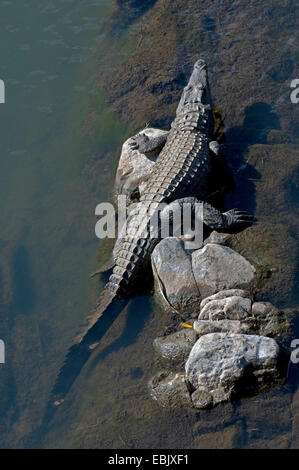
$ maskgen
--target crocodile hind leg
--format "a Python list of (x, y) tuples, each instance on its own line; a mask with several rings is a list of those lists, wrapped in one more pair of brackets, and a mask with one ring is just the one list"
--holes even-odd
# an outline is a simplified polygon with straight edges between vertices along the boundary
[[(203, 225), (208, 226), (211, 230), (228, 231), (235, 229), (240, 229), (248, 227), (253, 223), (254, 217), (245, 211), (241, 211), (237, 209), (233, 209), (223, 213), (204, 201), (197, 200), (195, 197), (186, 197), (174, 201), (169, 204), (161, 211), (160, 216), (161, 224), (170, 224), (173, 236), (182, 236), (186, 240), (196, 237), (197, 249), (202, 241), (203, 229)], [(191, 245), (194, 249), (194, 240)], [(161, 232), (162, 238), (163, 233)]]
[(197, 217), (206, 225), (213, 230), (228, 231), (233, 229), (244, 228), (251, 226), (255, 218), (247, 212), (239, 210), (235, 208), (223, 213), (218, 210), (209, 204), (205, 202), (198, 201), (199, 204), (195, 206), (195, 217)]

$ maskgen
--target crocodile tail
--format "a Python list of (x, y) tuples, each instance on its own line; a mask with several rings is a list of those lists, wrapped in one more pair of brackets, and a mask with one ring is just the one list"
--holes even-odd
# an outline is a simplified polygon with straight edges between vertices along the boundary
[[(105, 323), (105, 330), (107, 331), (111, 323), (110, 317), (108, 316), (109, 308), (113, 303), (116, 299), (116, 295), (108, 290), (110, 289), (105, 288), (98, 300), (95, 306), (88, 316), (74, 339), (74, 344), (79, 344), (85, 342), (86, 344), (87, 336), (94, 336), (89, 334), (95, 325), (100, 326), (96, 323), (103, 317), (102, 323)], [(90, 341), (88, 341), (90, 344), (86, 346), (90, 347), (91, 345)], [(102, 336), (97, 339), (101, 339)]]
[(110, 271), (114, 268), (115, 264), (115, 261), (113, 257), (112, 256), (109, 260), (94, 272), (90, 274), (89, 278), (91, 279), (100, 274), (103, 274)]
[(100, 297), (95, 307), (87, 318), (88, 319), (75, 338), (74, 343), (69, 349), (63, 365), (61, 368), (51, 393), (49, 403), (51, 409), (54, 405), (58, 405), (65, 397), (85, 364), (93, 351), (125, 306), (128, 301), (127, 299), (119, 299), (106, 288)]

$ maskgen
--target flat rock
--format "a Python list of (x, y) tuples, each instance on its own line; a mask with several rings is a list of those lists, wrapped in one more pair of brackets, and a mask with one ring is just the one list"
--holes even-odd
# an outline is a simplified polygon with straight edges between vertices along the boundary
[(216, 244), (225, 245), (227, 240), (229, 240), (231, 236), (231, 234), (218, 232), (214, 230), (211, 233), (204, 241), (204, 245), (209, 244)]
[(163, 306), (167, 310), (172, 307), (181, 312), (186, 312), (195, 314), (199, 312), (200, 296), (192, 271), (191, 256), (187, 254), (184, 248), (183, 242), (177, 238), (173, 237), (167, 237), (160, 242), (155, 248), (152, 254), (152, 264), (156, 287), (156, 291)]
[(218, 299), (212, 300), (205, 305), (202, 309), (199, 315), (198, 320), (209, 320), (213, 321), (218, 320), (237, 320), (241, 321), (246, 319), (251, 316), (251, 307), (252, 303), (250, 299), (238, 296), (233, 296), (222, 299)]
[(187, 358), (191, 350), (197, 339), (196, 332), (191, 328), (184, 328), (184, 329), (166, 336), (156, 338), (153, 343), (154, 348), (159, 355), (163, 358), (171, 360), (183, 360)]
[(217, 293), (205, 298), (202, 300), (200, 305), (201, 309), (209, 302), (213, 300), (223, 299), (229, 297), (233, 296), (237, 296), (247, 298), (251, 298), (251, 296), (250, 292), (242, 289), (226, 289), (228, 290), (224, 290), (217, 292)]
[(266, 336), (278, 338), (287, 335), (288, 332), (291, 333), (291, 323), (289, 322), (287, 314), (285, 312), (278, 309), (270, 302), (255, 302), (252, 306), (252, 315), (257, 329), (257, 333)]
[(150, 383), (150, 391), (152, 398), (158, 401), (161, 406), (166, 407), (172, 407), (176, 408), (185, 407), (191, 407), (191, 400), (189, 391), (186, 383), (184, 373), (172, 373), (174, 372), (166, 373), (161, 372), (154, 376)]
[(242, 256), (233, 250), (226, 246), (215, 244), (207, 244), (201, 249), (197, 250), (192, 253), (192, 267), (194, 276), (198, 287), (202, 297), (207, 297), (219, 291), (229, 289), (250, 289), (255, 279), (256, 271), (254, 267)]
[[(115, 194), (123, 194), (129, 197), (138, 189), (141, 193), (144, 186), (144, 183), (150, 174), (157, 158), (159, 152), (153, 152), (145, 154), (142, 153), (137, 150), (132, 150), (129, 144), (131, 137), (123, 144), (121, 155), (116, 173), (115, 188)], [(146, 128), (139, 132), (146, 135), (149, 137), (157, 137), (165, 134), (166, 131), (154, 128)]]
[(279, 346), (274, 339), (256, 335), (249, 335), (229, 333), (211, 333), (200, 337), (193, 347), (185, 366), (186, 378), (194, 390), (199, 389), (211, 394), (211, 404), (215, 405), (229, 400), (233, 397), (238, 397), (264, 390), (271, 386), (281, 383), (286, 372), (286, 365), (282, 368), (281, 354)]
[(218, 332), (244, 333), (248, 333), (250, 330), (250, 326), (237, 320), (220, 320), (216, 321), (204, 320), (198, 320), (193, 323), (193, 328), (199, 337), (200, 336), (211, 333)]

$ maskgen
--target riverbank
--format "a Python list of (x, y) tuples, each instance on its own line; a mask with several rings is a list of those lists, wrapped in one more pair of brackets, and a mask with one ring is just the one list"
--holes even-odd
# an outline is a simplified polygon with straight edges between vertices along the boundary
[[(231, 247), (264, 269), (265, 277), (259, 300), (269, 300), (279, 307), (296, 309), (298, 305), (296, 255), (297, 245), (295, 235), (298, 228), (295, 205), (296, 170), (298, 161), (296, 146), (298, 136), (295, 124), (297, 109), (289, 100), (289, 82), (296, 74), (295, 65), (296, 47), (295, 43), (294, 2), (279, 2), (272, 6), (259, 1), (250, 6), (244, 1), (237, 3), (227, 1), (221, 4), (210, 1), (203, 4), (190, 0), (182, 4), (159, 0), (147, 12), (118, 30), (118, 38), (111, 50), (118, 47), (121, 55), (125, 42), (131, 46), (128, 59), (115, 64), (104, 74), (99, 64), (98, 84), (104, 88), (108, 105), (127, 128), (127, 137), (148, 123), (152, 126), (166, 128), (172, 120), (182, 87), (195, 59), (201, 56), (207, 60), (209, 66), (214, 103), (221, 108), (225, 126), (225, 142), (227, 159), (234, 172), (235, 192), (225, 195), (227, 207), (239, 207), (255, 214), (259, 223), (231, 240)], [(292, 392), (296, 387), (293, 379), (286, 385), (254, 399), (200, 413), (162, 410), (149, 400), (147, 388), (148, 380), (155, 371), (155, 362), (152, 356), (152, 340), (166, 329), (170, 319), (148, 298), (133, 299), (130, 306), (111, 328), (101, 351), (97, 352), (77, 382), (70, 398), (80, 410), (67, 441), (72, 447), (227, 447), (286, 447), (296, 445), (296, 436), (291, 428), (296, 412)], [(109, 63), (110, 53), (108, 49), (104, 62)], [(63, 410), (59, 424), (63, 428)]]

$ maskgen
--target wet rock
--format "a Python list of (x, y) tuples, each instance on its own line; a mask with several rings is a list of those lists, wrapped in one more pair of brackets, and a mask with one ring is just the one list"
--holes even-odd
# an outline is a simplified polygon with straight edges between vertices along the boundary
[(234, 397), (242, 396), (264, 390), (268, 387), (282, 382), (286, 371), (286, 366), (282, 359), (280, 348), (275, 340), (261, 336), (227, 333), (211, 333), (200, 337), (193, 347), (185, 366), (186, 378), (194, 390), (200, 389), (211, 394), (213, 405), (227, 401)]
[(172, 373), (174, 372), (166, 373), (160, 372), (151, 380), (150, 385), (151, 394), (152, 398), (158, 401), (161, 406), (166, 407), (191, 407), (191, 400), (189, 391), (186, 383), (184, 373)]
[(209, 301), (202, 309), (199, 315), (198, 320), (209, 320), (213, 321), (218, 320), (240, 320), (238, 321), (246, 320), (251, 314), (251, 305), (252, 303), (250, 299), (238, 296), (233, 296), (222, 299), (218, 299)]
[(250, 330), (250, 326), (246, 324), (236, 320), (220, 320), (216, 321), (202, 320), (198, 320), (193, 323), (193, 328), (199, 337), (200, 336), (210, 333), (222, 332), (241, 333), (248, 333)]
[(208, 244), (201, 249), (197, 250), (192, 253), (192, 268), (195, 279), (200, 292), (203, 297), (209, 296), (221, 290), (241, 288), (250, 289), (253, 285), (255, 279), (256, 271), (254, 267), (242, 256), (228, 247), (217, 244)]
[[(116, 174), (115, 189), (115, 193), (126, 195), (128, 199), (132, 198), (137, 191), (141, 193), (146, 180), (150, 174), (159, 152), (154, 152), (143, 154), (137, 150), (132, 150), (129, 144), (132, 138), (129, 138), (123, 145), (121, 155)], [(146, 135), (149, 137), (157, 137), (165, 134), (165, 131), (153, 128), (146, 128), (139, 132)]]
[(183, 360), (187, 358), (193, 346), (197, 339), (196, 332), (192, 328), (190, 329), (185, 328), (185, 329), (179, 331), (163, 337), (159, 337), (154, 340), (153, 344), (155, 349), (159, 355), (163, 358), (171, 360)]
[(248, 291), (240, 289), (227, 289), (229, 290), (224, 290), (220, 291), (215, 294), (205, 298), (201, 301), (200, 307), (202, 308), (209, 302), (213, 300), (223, 299), (229, 297), (233, 296), (237, 296), (247, 298), (251, 298), (251, 294)]
[(155, 248), (152, 254), (152, 264), (158, 296), (165, 309), (168, 310), (172, 307), (180, 312), (197, 314), (199, 310), (199, 304), (201, 299), (199, 293), (192, 271), (191, 258), (184, 249), (183, 242), (177, 238), (173, 237), (169, 237), (162, 240)]

